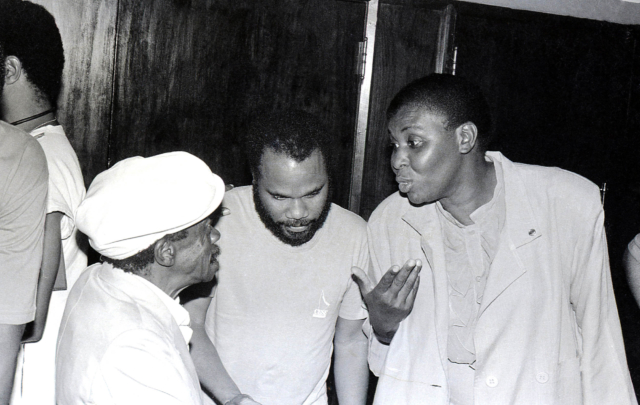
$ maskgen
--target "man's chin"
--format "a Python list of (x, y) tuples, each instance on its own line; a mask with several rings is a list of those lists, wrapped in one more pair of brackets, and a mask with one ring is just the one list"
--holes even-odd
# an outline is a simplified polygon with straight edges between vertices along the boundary
[(299, 246), (304, 244), (310, 241), (313, 237), (315, 233), (315, 229), (311, 228), (301, 232), (294, 232), (287, 230), (287, 226), (281, 226), (280, 231), (277, 236), (279, 237), (281, 241), (292, 246)]
[(219, 264), (217, 260), (213, 261), (215, 262), (210, 263), (209, 268), (210, 271), (206, 274), (204, 282), (209, 282), (213, 280), (219, 269)]

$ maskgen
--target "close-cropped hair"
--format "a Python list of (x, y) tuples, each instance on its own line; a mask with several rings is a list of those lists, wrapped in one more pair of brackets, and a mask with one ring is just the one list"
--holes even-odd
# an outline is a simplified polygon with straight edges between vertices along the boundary
[[(113, 259), (102, 255), (102, 260), (126, 272), (141, 276), (145, 276), (149, 275), (148, 266), (154, 262), (155, 258), (155, 244), (159, 241), (155, 241), (151, 245), (132, 256), (119, 260)], [(185, 239), (188, 235), (188, 231), (185, 229), (175, 233), (169, 234), (159, 239), (175, 242)]]
[(394, 97), (387, 110), (387, 120), (391, 120), (403, 107), (408, 106), (422, 108), (445, 119), (445, 129), (450, 130), (454, 129), (467, 122), (472, 122), (478, 128), (478, 141), (481, 149), (485, 151), (493, 137), (493, 129), (490, 109), (486, 99), (478, 86), (458, 76), (442, 74), (431, 74), (414, 81), (402, 88)]
[(28, 1), (16, 0), (0, 0), (0, 43), (4, 47), (4, 57), (14, 56), (19, 59), (26, 74), (28, 81), (35, 86), (43, 96), (55, 107), (60, 92), (64, 65), (64, 52), (61, 37), (53, 16), (43, 7)]
[(301, 163), (310, 156), (315, 150), (319, 150), (323, 157), (328, 173), (331, 173), (332, 137), (321, 121), (315, 116), (307, 112), (296, 110), (290, 110), (282, 112), (263, 114), (254, 119), (251, 123), (245, 135), (244, 143), (249, 165), (254, 178), (259, 178), (259, 169), (264, 151), (270, 149), (277, 153), (281, 153)]

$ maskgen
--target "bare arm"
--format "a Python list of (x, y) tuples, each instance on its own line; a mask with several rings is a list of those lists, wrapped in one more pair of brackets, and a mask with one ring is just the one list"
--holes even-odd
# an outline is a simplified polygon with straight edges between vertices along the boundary
[(242, 397), (240, 391), (227, 372), (213, 344), (206, 333), (205, 328), (205, 323), (206, 315), (211, 299), (210, 297), (196, 298), (184, 304), (184, 307), (189, 311), (191, 319), (191, 326), (193, 333), (190, 343), (191, 347), (190, 353), (196, 368), (200, 382), (204, 388), (208, 391), (219, 401), (223, 404), (238, 404), (247, 405), (258, 404), (246, 396)]
[(629, 286), (634, 297), (640, 307), (640, 262), (637, 258), (633, 256), (628, 247), (625, 251), (623, 258), (623, 262)]
[(20, 347), (20, 339), (23, 333), (25, 325), (20, 325), (0, 324), (0, 347), (2, 350), (0, 357), (0, 405), (4, 405), (9, 404), (14, 380), (17, 355)]
[(334, 340), (334, 371), (336, 390), (338, 401), (341, 405), (361, 405), (365, 404), (367, 396), (369, 371), (367, 360), (368, 348), (368, 341), (362, 330), (363, 320), (347, 320), (338, 316)]
[(62, 212), (53, 212), (46, 215), (44, 235), (44, 242), (42, 262), (39, 275), (36, 302), (36, 311), (35, 320), (31, 323), (27, 324), (23, 338), (24, 343), (38, 342), (42, 337), (46, 323), (49, 305), (52, 292), (58, 271), (65, 271), (62, 252), (60, 224), (63, 216)]

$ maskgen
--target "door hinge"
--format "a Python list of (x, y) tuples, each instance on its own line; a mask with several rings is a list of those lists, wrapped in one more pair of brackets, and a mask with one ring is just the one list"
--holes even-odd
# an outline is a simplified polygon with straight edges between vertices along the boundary
[(364, 41), (358, 42), (358, 46), (356, 58), (357, 61), (355, 74), (359, 77), (360, 80), (363, 80), (365, 75), (366, 56), (367, 42), (367, 38), (364, 38)]

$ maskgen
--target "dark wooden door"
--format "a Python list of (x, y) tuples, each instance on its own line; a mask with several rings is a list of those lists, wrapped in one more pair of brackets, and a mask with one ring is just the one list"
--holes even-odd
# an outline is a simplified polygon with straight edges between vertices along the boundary
[(390, 101), (397, 91), (410, 81), (436, 71), (438, 61), (445, 60), (441, 68), (448, 72), (451, 68), (451, 64), (445, 62), (452, 60), (452, 51), (445, 44), (448, 31), (445, 26), (455, 21), (451, 14), (451, 8), (441, 2), (428, 2), (416, 0), (380, 0), (379, 5), (375, 44), (372, 85), (363, 175), (363, 183), (359, 213), (366, 219), (380, 202), (398, 189), (390, 165), (390, 153), (385, 112)]
[(334, 134), (338, 152), (334, 158), (338, 167), (334, 190), (334, 201), (346, 206), (349, 188), (351, 155), (357, 105), (359, 80), (356, 75), (356, 51), (363, 38), (366, 3), (361, 1), (313, 0), (266, 0), (258, 2), (251, 0), (196, 1), (182, 0), (120, 0), (117, 41), (114, 112), (109, 152), (111, 164), (133, 155), (147, 156), (174, 150), (185, 150), (200, 157), (227, 182), (237, 185), (249, 184), (251, 179), (239, 140), (246, 124), (256, 112), (298, 108), (319, 115)]

